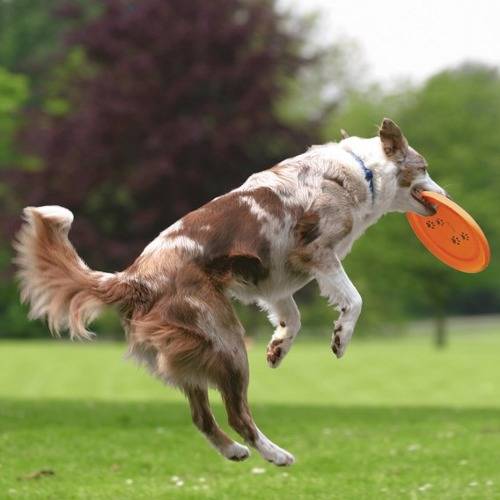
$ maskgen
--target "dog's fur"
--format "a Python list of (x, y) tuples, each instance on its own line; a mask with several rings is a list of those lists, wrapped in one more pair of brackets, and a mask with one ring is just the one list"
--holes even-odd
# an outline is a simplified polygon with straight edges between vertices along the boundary
[[(293, 456), (270, 441), (255, 425), (247, 402), (248, 366), (242, 328), (229, 300), (233, 296), (246, 303), (256, 302), (269, 313), (269, 319), (276, 328), (267, 349), (267, 364), (276, 368), (288, 352), (300, 327), (300, 316), (292, 295), (311, 280), (316, 278), (321, 291), (340, 312), (333, 331), (332, 348), (338, 359), (343, 355), (361, 310), (362, 299), (343, 269), (341, 262), (357, 238), (383, 215), (391, 211), (413, 211), (425, 215), (433, 214), (433, 208), (419, 197), (422, 189), (445, 193), (428, 175), (424, 158), (408, 145), (398, 126), (388, 118), (383, 120), (377, 137), (367, 139), (345, 137), (341, 142), (312, 147), (304, 154), (285, 160), (273, 168), (253, 175), (240, 187), (190, 213), (161, 233), (125, 271), (114, 274), (91, 271), (79, 257), (67, 237), (74, 215), (63, 207), (51, 206), (24, 209), (25, 221), (15, 244), (23, 301), (31, 304), (31, 318), (46, 317), (53, 334), (68, 328), (72, 338), (89, 338), (92, 334), (85, 328), (104, 304), (120, 305), (132, 356), (145, 364), (157, 377), (182, 389), (188, 397), (194, 423), (223, 455), (232, 460), (244, 460), (249, 454), (248, 448), (235, 442), (218, 427), (209, 407), (207, 387), (213, 385), (221, 392), (227, 411), (230, 425), (267, 460), (278, 465), (292, 464)], [(373, 194), (360, 163), (351, 153), (356, 154), (373, 173)]]

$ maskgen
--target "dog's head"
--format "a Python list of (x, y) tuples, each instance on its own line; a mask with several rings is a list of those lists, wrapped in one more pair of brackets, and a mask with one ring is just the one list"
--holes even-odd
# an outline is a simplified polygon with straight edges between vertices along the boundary
[(379, 136), (384, 155), (397, 166), (397, 189), (390, 210), (404, 212), (411, 211), (425, 216), (432, 215), (436, 212), (432, 205), (426, 202), (421, 196), (421, 191), (429, 191), (439, 193), (447, 196), (446, 192), (429, 176), (427, 163), (423, 156), (409, 146), (408, 142), (397, 125), (390, 119), (384, 118), (379, 128)]

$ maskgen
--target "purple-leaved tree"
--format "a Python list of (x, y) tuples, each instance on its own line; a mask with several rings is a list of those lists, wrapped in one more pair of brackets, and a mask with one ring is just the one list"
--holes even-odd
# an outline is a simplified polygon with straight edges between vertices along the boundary
[(271, 166), (276, 160), (299, 151), (309, 142), (312, 127), (284, 124), (275, 111), (276, 105), (286, 92), (287, 83), (308, 60), (300, 55), (303, 39), (300, 29), (293, 33), (285, 27), (287, 19), (277, 13), (271, 0), (216, 0), (143, 0), (139, 1), (107, 0), (99, 14), (70, 33), (65, 46), (67, 56), (80, 47), (85, 55), (80, 62), (88, 70), (75, 72), (61, 91), (61, 97), (68, 103), (68, 111), (57, 113), (40, 110), (34, 113), (22, 135), (24, 147), (41, 158), (42, 168), (31, 172), (15, 171), (12, 179), (21, 205), (61, 204), (76, 213), (72, 239), (91, 265), (120, 268), (129, 263), (151, 237), (188, 211), (242, 182), (251, 173)]

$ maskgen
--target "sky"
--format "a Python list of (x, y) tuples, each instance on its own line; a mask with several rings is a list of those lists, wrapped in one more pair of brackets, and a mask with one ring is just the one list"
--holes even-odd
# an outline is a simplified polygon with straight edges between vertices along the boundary
[(320, 42), (351, 39), (357, 42), (368, 66), (368, 78), (390, 86), (400, 80), (411, 80), (417, 84), (441, 69), (472, 60), (500, 66), (500, 2), (493, 0), (430, 0), (426, 1), (386, 0), (279, 0), (278, 4), (299, 14), (317, 10), (321, 12), (320, 23), (316, 36)]

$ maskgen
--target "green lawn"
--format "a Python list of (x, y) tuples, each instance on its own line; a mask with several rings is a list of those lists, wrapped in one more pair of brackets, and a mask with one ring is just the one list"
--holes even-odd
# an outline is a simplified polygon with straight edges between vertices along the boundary
[[(331, 355), (327, 335), (322, 343), (310, 343), (300, 338), (279, 370), (269, 370), (265, 364), (263, 343), (251, 348), (251, 402), (257, 424), (274, 440), (294, 453), (298, 463), (287, 469), (273, 467), (254, 453), (246, 463), (227, 462), (215, 453), (191, 424), (188, 408), (181, 395), (165, 387), (130, 362), (123, 361), (124, 345), (104, 343), (80, 344), (61, 341), (0, 343), (0, 498), (103, 499), (179, 498), (244, 499), (309, 499), (500, 498), (500, 335), (494, 331), (452, 337), (450, 348), (442, 352), (434, 351), (428, 338), (359, 341), (353, 343), (340, 362)], [(219, 400), (213, 395), (218, 420), (227, 428)], [(36, 479), (26, 476), (44, 468), (55, 473)]]

